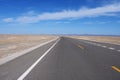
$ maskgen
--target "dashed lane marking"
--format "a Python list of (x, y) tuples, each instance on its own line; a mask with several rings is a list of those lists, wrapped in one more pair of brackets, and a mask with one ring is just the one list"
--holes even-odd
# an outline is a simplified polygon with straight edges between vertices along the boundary
[(120, 73), (120, 68), (116, 67), (117, 66), (112, 66), (112, 70), (113, 69), (118, 72)]
[(103, 46), (101, 47), (106, 48), (108, 46)]
[(116, 50), (119, 52), (120, 52), (120, 50)]
[(101, 44), (97, 44), (97, 46), (103, 46)]
[(114, 50), (116, 48), (109, 47), (109, 49)]
[(79, 48), (84, 49), (85, 49), (84, 46), (80, 45), (78, 45)]

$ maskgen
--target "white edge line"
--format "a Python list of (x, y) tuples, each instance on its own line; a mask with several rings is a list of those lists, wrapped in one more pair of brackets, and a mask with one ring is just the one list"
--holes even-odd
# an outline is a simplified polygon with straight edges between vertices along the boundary
[(120, 52), (120, 50), (116, 50), (119, 52)]
[(107, 48), (107, 46), (102, 46), (103, 48)]
[(114, 50), (116, 48), (109, 47), (109, 49)]
[(1, 58), (0, 61), (0, 65), (4, 64), (12, 60), (25, 54), (31, 51), (40, 47), (49, 43), (58, 39), (60, 37), (58, 37), (54, 39), (40, 44), (36, 46), (32, 47), (28, 49), (26, 49), (22, 51), (14, 53), (13, 54), (6, 57)]
[(100, 44), (95, 44), (98, 46), (103, 46)]
[(45, 57), (48, 53), (59, 41), (59, 40), (55, 42), (43, 55), (34, 63), (21, 75), (17, 80), (23, 80), (29, 73), (29, 71), (30, 73), (32, 69)]

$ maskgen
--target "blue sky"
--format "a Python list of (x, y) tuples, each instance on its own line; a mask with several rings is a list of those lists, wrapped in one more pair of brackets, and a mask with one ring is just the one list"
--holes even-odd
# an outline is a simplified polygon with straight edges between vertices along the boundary
[(120, 35), (120, 0), (0, 0), (0, 33), (3, 34), (86, 34), (105, 35)]

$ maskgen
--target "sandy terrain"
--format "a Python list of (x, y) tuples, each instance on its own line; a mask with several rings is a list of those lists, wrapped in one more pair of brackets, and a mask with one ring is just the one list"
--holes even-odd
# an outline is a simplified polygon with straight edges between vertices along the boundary
[(71, 36), (72, 38), (81, 39), (88, 40), (102, 42), (106, 42), (104, 43), (108, 42), (107, 43), (115, 44), (119, 44), (120, 46), (120, 37), (114, 36)]
[[(40, 35), (0, 35), (0, 58), (5, 57), (14, 53), (22, 51), (31, 47), (35, 46), (44, 42), (47, 42), (48, 41), (56, 38), (56, 36)], [(115, 44), (119, 44), (120, 46), (120, 37), (104, 36), (68, 36), (70, 37), (78, 39), (83, 39), (88, 40), (101, 42), (105, 42)]]
[(57, 37), (56, 36), (52, 36), (42, 35), (0, 35), (0, 58), (10, 55), (13, 53), (21, 51), (29, 48), (42, 43), (53, 39)]

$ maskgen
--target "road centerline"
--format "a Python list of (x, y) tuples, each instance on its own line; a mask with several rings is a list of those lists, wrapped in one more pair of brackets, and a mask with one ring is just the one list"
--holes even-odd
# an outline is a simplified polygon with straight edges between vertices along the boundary
[(80, 45), (78, 45), (79, 48), (84, 49), (85, 49), (84, 46)]
[(112, 70), (113, 69), (120, 73), (120, 68), (115, 67), (117, 66), (112, 66)]

